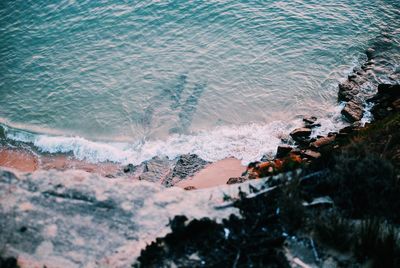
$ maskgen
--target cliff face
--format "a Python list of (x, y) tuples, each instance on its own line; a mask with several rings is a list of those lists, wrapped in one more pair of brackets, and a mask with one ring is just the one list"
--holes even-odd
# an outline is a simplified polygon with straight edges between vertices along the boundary
[[(223, 195), (221, 190), (189, 192), (178, 188), (167, 188), (148, 182), (136, 182), (121, 178), (110, 179), (83, 172), (73, 171), (62, 172), (52, 171), (41, 171), (30, 174), (16, 174), (6, 170), (0, 170), (0, 242), (1, 248), (0, 255), (4, 257), (13, 256), (17, 258), (20, 266), (27, 267), (37, 266), (58, 267), (127, 267), (133, 262), (143, 247), (157, 236), (165, 234), (171, 229), (167, 226), (170, 218), (175, 215), (184, 214), (191, 218), (210, 217), (220, 219), (236, 213), (237, 209), (231, 208), (216, 211), (214, 207), (222, 201)], [(237, 186), (231, 186), (226, 192), (237, 192)]]

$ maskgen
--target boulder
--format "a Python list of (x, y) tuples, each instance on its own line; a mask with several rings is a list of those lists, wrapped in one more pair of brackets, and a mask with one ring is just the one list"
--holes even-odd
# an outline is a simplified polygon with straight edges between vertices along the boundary
[(174, 167), (170, 173), (166, 176), (162, 183), (163, 185), (168, 186), (174, 186), (172, 185), (181, 180), (186, 178), (191, 177), (196, 173), (205, 167), (209, 162), (204, 160), (195, 154), (187, 154), (179, 156)]
[(298, 128), (294, 130), (290, 133), (290, 135), (294, 140), (298, 141), (308, 137), (311, 135), (311, 129), (309, 128)]
[(375, 49), (371, 48), (369, 48), (366, 50), (366, 54), (369, 61), (370, 60), (372, 59), (374, 55)]
[(123, 168), (124, 173), (131, 173), (135, 172), (137, 167), (132, 164), (129, 164)]
[(358, 84), (353, 81), (347, 81), (343, 83), (340, 83), (339, 85), (338, 98), (339, 101), (349, 101), (353, 100), (357, 96), (359, 92), (359, 88)]
[(279, 145), (277, 149), (276, 158), (280, 158), (285, 157), (294, 149), (291, 146), (287, 145)]
[(362, 105), (358, 103), (353, 101), (349, 101), (341, 112), (349, 122), (354, 122), (359, 121), (362, 119), (363, 115), (363, 110)]
[(169, 173), (171, 169), (171, 163), (169, 159), (167, 158), (162, 158), (157, 156), (147, 161), (143, 164), (143, 172), (139, 175), (139, 180), (143, 180), (153, 182), (158, 182), (163, 181), (163, 180)]
[(335, 135), (331, 135), (333, 136), (322, 137), (311, 143), (310, 146), (316, 149), (317, 149), (330, 144), (335, 140)]

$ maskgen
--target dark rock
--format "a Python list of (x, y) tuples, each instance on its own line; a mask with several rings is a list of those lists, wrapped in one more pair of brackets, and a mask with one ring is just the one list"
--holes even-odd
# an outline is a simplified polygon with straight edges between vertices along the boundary
[(305, 127), (310, 128), (312, 129), (317, 127), (321, 127), (321, 124), (319, 123), (315, 123), (313, 124), (306, 124)]
[(356, 128), (352, 125), (348, 126), (347, 126), (339, 130), (339, 134), (348, 134), (352, 133), (355, 129)]
[(309, 117), (305, 117), (304, 116), (303, 121), (308, 124), (313, 124), (317, 121), (317, 117), (313, 116), (307, 116)]
[(198, 189), (194, 186), (187, 186), (183, 188), (185, 189), (183, 190), (187, 190), (187, 191), (191, 190), (195, 190)]
[(307, 128), (298, 128), (294, 130), (293, 130), (290, 134), (291, 137), (296, 140), (300, 138), (302, 138), (309, 137), (311, 134), (311, 129)]
[(240, 177), (233, 177), (228, 179), (227, 184), (232, 184), (241, 183), (246, 181), (249, 179), (246, 177), (242, 176)]
[(373, 58), (375, 50), (372, 48), (368, 48), (366, 51), (366, 53), (368, 60), (371, 60)]
[(345, 117), (348, 121), (353, 122), (360, 121), (362, 118), (363, 114), (363, 110), (362, 105), (353, 101), (347, 102), (344, 108), (341, 112)]
[(393, 108), (397, 110), (400, 110), (400, 99), (398, 99), (392, 103)]
[(136, 167), (132, 164), (128, 164), (128, 165), (124, 167), (123, 171), (125, 172), (123, 173), (132, 173), (136, 171)]
[(3, 268), (19, 268), (18, 264), (17, 263), (17, 259), (13, 257), (10, 257), (4, 258), (0, 256), (0, 267)]
[(276, 158), (282, 158), (286, 156), (291, 152), (293, 148), (291, 146), (287, 145), (279, 145), (277, 149)]
[(396, 85), (388, 84), (379, 84), (378, 87), (378, 94), (387, 95), (396, 96), (400, 96), (400, 84), (394, 84)]

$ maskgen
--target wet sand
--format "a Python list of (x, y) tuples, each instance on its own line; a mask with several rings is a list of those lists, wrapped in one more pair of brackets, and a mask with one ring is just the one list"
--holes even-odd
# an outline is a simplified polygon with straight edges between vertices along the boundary
[(62, 170), (72, 169), (83, 170), (87, 172), (99, 174), (104, 176), (118, 173), (121, 169), (120, 165), (112, 163), (105, 163), (95, 164), (70, 158), (66, 156), (58, 155), (60, 156), (41, 156), (40, 158), (29, 151), (21, 149), (16, 149), (2, 148), (0, 151), (0, 166), (15, 169), (22, 172), (33, 172), (39, 169), (47, 170), (54, 169), (64, 171)]
[(213, 163), (209, 165), (200, 171), (191, 178), (182, 181), (176, 184), (175, 186), (183, 188), (187, 187), (192, 186), (198, 189), (213, 187), (221, 185), (225, 185), (229, 178), (234, 177), (239, 177), (247, 168), (241, 164), (241, 161), (235, 158), (228, 158)]
[(24, 172), (32, 172), (38, 169), (39, 165), (39, 162), (37, 157), (30, 152), (25, 150), (17, 149), (19, 150), (12, 149), (8, 149), (2, 148), (4, 149), (0, 149), (0, 166), (11, 168)]

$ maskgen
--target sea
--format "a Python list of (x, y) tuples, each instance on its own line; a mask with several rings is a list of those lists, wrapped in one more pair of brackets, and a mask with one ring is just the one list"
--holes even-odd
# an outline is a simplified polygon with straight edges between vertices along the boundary
[[(182, 154), (193, 153), (208, 161), (214, 161), (235, 156), (245, 164), (275, 153), (276, 148), (294, 127), (301, 126), (302, 116), (317, 116), (322, 126), (313, 131), (314, 136), (337, 130), (347, 124), (339, 112), (344, 105), (337, 100), (338, 84), (366, 60), (365, 51), (369, 48), (380, 50), (386, 61), (385, 68), (396, 74), (400, 74), (400, 1), (396, 0), (250, 0), (148, 0), (136, 1), (18, 0), (14, 1), (2, 0), (0, 4), (0, 147), (28, 147), (37, 153), (70, 155), (74, 158), (91, 162), (139, 163), (160, 155), (174, 158)], [(387, 76), (377, 72), (375, 82), (398, 82)], [(370, 85), (371, 92), (377, 89)]]

